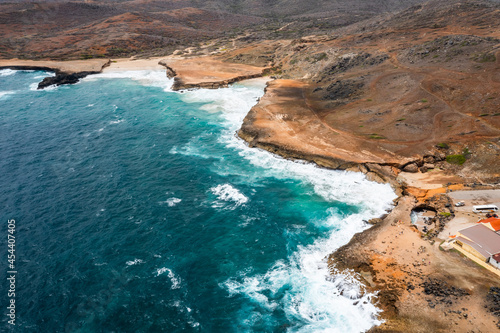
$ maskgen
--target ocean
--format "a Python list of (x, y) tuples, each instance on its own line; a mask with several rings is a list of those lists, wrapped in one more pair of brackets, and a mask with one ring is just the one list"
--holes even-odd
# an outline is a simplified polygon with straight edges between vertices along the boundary
[(307, 163), (289, 161), (255, 148), (249, 148), (235, 134), (247, 113), (263, 94), (265, 83), (262, 79), (250, 80), (224, 89), (171, 92), (171, 82), (162, 71), (131, 71), (91, 75), (75, 85), (36, 90), (37, 83), (50, 72), (0, 70), (0, 194), (2, 229), (0, 276), (7, 276), (7, 220), (16, 219), (16, 327), (7, 323), (8, 284), (2, 284), (2, 327), (17, 332), (362, 332), (379, 323), (379, 310), (372, 303), (376, 295), (364, 292), (363, 286), (348, 272), (331, 272), (324, 258), (368, 226), (362, 221), (384, 214), (396, 196), (389, 186), (367, 181), (361, 173), (326, 170)]

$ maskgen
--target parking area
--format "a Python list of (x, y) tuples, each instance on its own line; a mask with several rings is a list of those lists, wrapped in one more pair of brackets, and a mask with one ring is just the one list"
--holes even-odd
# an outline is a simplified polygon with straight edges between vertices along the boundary
[(451, 236), (456, 235), (457, 231), (476, 224), (480, 220), (486, 218), (486, 213), (473, 213), (473, 206), (478, 205), (493, 204), (500, 208), (500, 190), (480, 190), (454, 191), (448, 192), (448, 196), (452, 199), (454, 204), (458, 202), (463, 201), (465, 205), (461, 207), (454, 207), (455, 213), (455, 217), (449, 222), (447, 224), (443, 230), (439, 235), (439, 238), (447, 240)]

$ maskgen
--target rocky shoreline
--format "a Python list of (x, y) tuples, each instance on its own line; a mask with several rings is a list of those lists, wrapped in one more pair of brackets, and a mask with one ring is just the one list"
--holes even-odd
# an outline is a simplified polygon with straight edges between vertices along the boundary
[(101, 73), (103, 69), (111, 64), (111, 60), (107, 59), (79, 61), (36, 61), (11, 59), (9, 60), (0, 60), (0, 69), (27, 70), (35, 70), (50, 71), (55, 73), (55, 76), (45, 77), (38, 85), (37, 89), (43, 89), (49, 86), (54, 85), (75, 84), (81, 79), (89, 75)]
[(262, 77), (268, 68), (263, 67), (259, 67), (241, 64), (228, 63), (212, 57), (204, 57), (200, 58), (187, 58), (183, 59), (177, 58), (171, 58), (162, 60), (158, 63), (166, 68), (167, 72), (167, 77), (175, 79), (171, 90), (177, 91), (187, 89), (198, 89), (202, 88), (209, 89), (215, 89), (228, 87), (232, 83), (254, 78)]
[[(410, 214), (413, 209), (423, 206), (442, 212), (448, 212), (451, 200), (446, 194), (431, 195), (434, 192), (406, 186), (397, 177), (398, 169), (393, 166), (335, 160), (325, 156), (303, 154), (297, 151), (290, 151), (285, 147), (255, 143), (240, 129), (239, 136), (251, 145), (288, 159), (308, 161), (327, 168), (362, 172), (371, 180), (390, 184), (398, 195), (394, 209), (387, 215), (367, 221), (372, 227), (354, 236), (349, 243), (338, 249), (327, 258), (331, 270), (352, 270), (369, 291), (377, 294), (376, 305), (383, 310), (381, 317), (384, 321), (382, 325), (371, 329), (370, 332), (477, 332), (489, 332), (496, 329), (497, 318), (493, 315), (498, 307), (487, 300), (493, 297), (490, 288), (499, 288), (497, 277), (455, 253), (444, 252), (439, 248), (439, 244), (432, 236), (422, 237), (421, 233), (411, 225)], [(458, 276), (452, 276), (448, 269), (459, 272)], [(451, 218), (443, 216), (442, 226)], [(414, 194), (423, 194), (424, 197), (417, 198)], [(397, 243), (390, 239), (398, 239), (402, 241)]]
[[(433, 190), (427, 190), (414, 185), (409, 187), (398, 175), (405, 172), (422, 174), (444, 163), (446, 155), (441, 148), (422, 156), (405, 160), (401, 163), (380, 162), (371, 157), (364, 161), (358, 151), (343, 150), (336, 156), (330, 149), (328, 154), (323, 154), (307, 142), (301, 147), (293, 141), (285, 141), (275, 128), (279, 128), (288, 135), (293, 130), (282, 124), (287, 122), (286, 116), (279, 117), (285, 108), (291, 122), (300, 122), (303, 115), (293, 110), (294, 106), (282, 101), (287, 94), (275, 90), (276, 82), (269, 82), (265, 95), (248, 114), (237, 134), (252, 147), (259, 148), (288, 159), (307, 161), (329, 169), (363, 172), (369, 180), (390, 184), (398, 196), (393, 210), (385, 216), (368, 221), (374, 226), (354, 236), (350, 242), (330, 255), (327, 260), (332, 270), (351, 270), (367, 287), (367, 291), (377, 293), (377, 306), (383, 309), (382, 317), (385, 322), (380, 326), (372, 328), (369, 332), (455, 332), (472, 331), (489, 332), (496, 329), (497, 319), (493, 314), (496, 305), (488, 306), (488, 299), (495, 299), (489, 289), (499, 287), (497, 277), (454, 252), (443, 252), (436, 237), (453, 215), (452, 201), (445, 193), (450, 190), (463, 187), (465, 180)], [(424, 207), (443, 213), (437, 217), (436, 227), (432, 233), (424, 235), (411, 224), (410, 215), (413, 209)], [(443, 183), (449, 178), (443, 177)]]

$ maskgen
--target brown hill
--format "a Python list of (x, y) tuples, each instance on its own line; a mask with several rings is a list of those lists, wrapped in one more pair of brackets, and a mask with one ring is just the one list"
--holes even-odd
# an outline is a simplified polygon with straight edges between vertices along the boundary
[(73, 2), (51, 3), (25, 3), (0, 5), (0, 32), (3, 36), (0, 40), (0, 57), (7, 58), (17, 57), (33, 59), (48, 58), (83, 58), (125, 55), (156, 51), (162, 54), (169, 54), (180, 45), (188, 46), (201, 41), (217, 37), (237, 27), (243, 27), (262, 22), (262, 19), (255, 17), (180, 6), (166, 6), (155, 8), (161, 11), (141, 11), (142, 1), (136, 8), (130, 3), (112, 5), (108, 4), (93, 4)]
[(307, 2), (295, 0), (260, 0), (244, 1), (214, 0), (210, 1), (188, 0), (134, 0), (128, 1), (100, 0), (90, 1), (40, 0), (36, 2), (26, 0), (13, 3), (0, 3), (0, 32), (3, 36), (0, 40), (0, 57), (7, 58), (17, 57), (32, 59), (49, 58), (66, 59), (138, 54), (157, 55), (166, 55), (178, 48), (193, 46), (211, 39), (238, 35), (242, 29), (246, 29), (260, 38), (287, 38), (298, 37), (312, 33), (329, 32), (334, 28), (347, 25), (383, 13), (400, 9), (423, 0), (400, 1), (396, 0), (342, 0), (338, 1), (312, 0)]
[[(401, 13), (373, 19), (342, 29), (334, 35), (304, 38), (281, 44), (274, 56), (275, 77), (297, 81), (278, 81), (271, 84), (266, 95), (245, 120), (240, 135), (254, 145), (292, 157), (312, 160), (320, 164), (338, 168), (349, 168), (355, 163), (390, 165), (403, 169), (414, 164), (413, 170), (431, 160), (452, 171), (458, 172), (471, 181), (482, 180), (495, 181), (500, 175), (498, 160), (500, 153), (500, 52), (499, 5), (492, 2), (477, 1), (455, 2), (434, 1), (425, 5), (413, 7)], [(252, 59), (253, 48), (246, 48), (247, 53), (236, 51), (228, 59)], [(433, 163), (427, 163), (429, 167), (438, 167)], [(448, 157), (449, 163), (441, 162)]]

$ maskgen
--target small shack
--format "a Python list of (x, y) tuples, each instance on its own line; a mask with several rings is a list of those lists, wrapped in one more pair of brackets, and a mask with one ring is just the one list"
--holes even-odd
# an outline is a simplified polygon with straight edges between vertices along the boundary
[(490, 260), (490, 264), (492, 265), (498, 269), (500, 269), (500, 253), (493, 255)]

